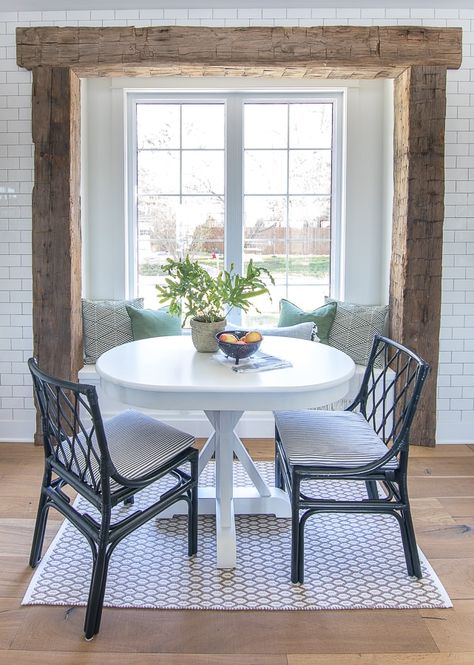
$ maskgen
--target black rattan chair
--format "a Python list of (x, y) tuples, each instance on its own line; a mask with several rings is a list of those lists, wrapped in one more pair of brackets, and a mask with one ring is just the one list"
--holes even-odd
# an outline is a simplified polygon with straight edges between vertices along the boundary
[[(407, 489), (407, 469), (409, 446), (409, 431), (429, 368), (428, 364), (407, 348), (385, 337), (376, 335), (360, 390), (352, 405), (346, 411), (330, 411), (316, 410), (275, 412), (276, 456), (275, 469), (276, 485), (289, 493), (292, 509), (292, 534), (291, 579), (293, 583), (304, 582), (304, 527), (308, 518), (317, 513), (344, 512), (390, 514), (399, 520), (408, 574), (422, 578)], [(328, 480), (365, 481), (367, 499), (338, 501), (322, 496), (308, 496), (307, 481)], [(384, 489), (380, 497), (378, 485)], [(318, 493), (323, 491), (315, 484)]]
[[(136, 411), (127, 411), (107, 421), (102, 419), (94, 386), (63, 381), (48, 375), (39, 368), (33, 357), (28, 363), (33, 379), (35, 393), (41, 414), (45, 459), (45, 467), (29, 564), (34, 568), (40, 561), (49, 507), (57, 509), (84, 535), (92, 550), (93, 566), (84, 626), (85, 638), (90, 639), (99, 631), (109, 562), (113, 551), (120, 541), (146, 522), (177, 501), (184, 500), (188, 505), (188, 556), (197, 552), (197, 513), (198, 451), (193, 447), (194, 437)], [(141, 511), (130, 507), (130, 514), (114, 521), (112, 510), (120, 502), (133, 504), (135, 494), (169, 473), (173, 478), (172, 487), (164, 491), (156, 502)], [(90, 503), (89, 509), (79, 510), (71, 501), (63, 489), (68, 485)], [(97, 517), (91, 517), (92, 507), (96, 509)]]

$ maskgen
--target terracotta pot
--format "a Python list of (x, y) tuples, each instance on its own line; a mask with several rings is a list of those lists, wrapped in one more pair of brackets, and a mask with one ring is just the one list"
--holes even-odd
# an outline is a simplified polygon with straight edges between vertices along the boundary
[(226, 319), (214, 322), (204, 322), (194, 319), (190, 319), (192, 341), (195, 347), (198, 352), (213, 353), (217, 351), (218, 347), (215, 335), (226, 328)]

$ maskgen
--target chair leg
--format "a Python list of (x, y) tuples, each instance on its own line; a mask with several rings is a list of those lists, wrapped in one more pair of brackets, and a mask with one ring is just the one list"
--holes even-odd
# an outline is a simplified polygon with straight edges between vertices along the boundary
[(48, 487), (51, 481), (51, 472), (48, 468), (44, 474), (38, 506), (34, 534), (30, 554), (29, 565), (33, 568), (35, 568), (41, 558), (45, 532), (49, 510), (49, 506), (47, 502), (47, 496), (44, 491), (46, 487)]
[(406, 479), (403, 475), (399, 482), (400, 493), (402, 501), (405, 506), (401, 513), (401, 521), (400, 523), (408, 574), (412, 576), (416, 576), (420, 580), (422, 577), (421, 568), (415, 534), (412, 520)]
[(298, 582), (302, 584), (304, 583), (304, 529), (306, 521), (306, 515), (304, 515), (300, 521), (299, 528), (299, 539), (298, 562)]
[(46, 504), (46, 497), (44, 497), (45, 501), (41, 500), (39, 505), (30, 555), (29, 564), (31, 568), (35, 568), (41, 559), (45, 533), (49, 509), (49, 505)]
[(366, 483), (367, 494), (369, 499), (372, 499), (377, 500), (379, 497), (376, 481), (365, 481)]
[(275, 453), (275, 467), (274, 465), (275, 473), (275, 487), (278, 489), (284, 489), (284, 480), (283, 475), (281, 469), (281, 463), (279, 454), (276, 448)]
[(399, 523), (401, 535), (405, 558), (406, 563), (407, 573), (410, 577), (414, 575), (414, 571), (412, 561), (411, 547), (410, 546), (409, 538), (406, 526), (405, 516), (402, 514), (397, 516)]
[(291, 498), (292, 516), (292, 532), (291, 555), (291, 579), (292, 583), (297, 583), (300, 581), (299, 576), (300, 548), (300, 531), (299, 508), (299, 498), (300, 482), (299, 477), (294, 474), (293, 473)]
[(403, 511), (402, 516), (403, 525), (402, 532), (402, 538), (404, 541), (405, 556), (407, 565), (407, 571), (409, 575), (417, 577), (418, 579), (422, 578), (421, 566), (419, 558), (416, 540), (411, 514), (410, 507), (407, 510)]
[(99, 632), (102, 614), (106, 585), (109, 564), (111, 555), (114, 548), (110, 548), (106, 554), (105, 571), (104, 569), (103, 580), (99, 600), (97, 606), (98, 607), (96, 617), (94, 632), (95, 635)]
[(275, 487), (278, 489), (285, 489), (284, 484), (284, 480), (283, 475), (281, 469), (281, 461), (278, 447), (277, 442), (277, 434), (275, 431), (275, 442), (274, 453), (275, 460), (274, 464), (275, 480)]
[(86, 611), (84, 630), (86, 640), (91, 640), (99, 631), (107, 577), (109, 558), (107, 554), (106, 546), (100, 545), (97, 551), (93, 567), (90, 589)]
[(198, 485), (197, 481), (198, 475), (198, 456), (196, 455), (191, 461), (191, 476), (196, 482), (190, 491), (190, 500), (188, 504), (188, 556), (194, 556), (197, 552), (198, 522)]

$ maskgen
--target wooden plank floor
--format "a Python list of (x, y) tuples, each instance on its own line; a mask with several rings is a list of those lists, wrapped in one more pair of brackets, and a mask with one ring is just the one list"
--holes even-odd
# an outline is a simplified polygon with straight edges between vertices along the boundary
[[(454, 601), (454, 608), (447, 610), (402, 610), (286, 612), (261, 612), (173, 611), (105, 609), (100, 633), (92, 643), (82, 639), (83, 608), (39, 607), (22, 607), (20, 603), (31, 575), (28, 558), (42, 468), (42, 450), (26, 444), (0, 444), (0, 664), (35, 665), (67, 663), (83, 665), (351, 665), (474, 665), (474, 445), (437, 446), (435, 450), (413, 447), (410, 465), (410, 486), (418, 541)], [(265, 460), (271, 457), (271, 443), (264, 440), (246, 441), (254, 457)], [(60, 523), (60, 517), (52, 510), (47, 539), (52, 538)]]

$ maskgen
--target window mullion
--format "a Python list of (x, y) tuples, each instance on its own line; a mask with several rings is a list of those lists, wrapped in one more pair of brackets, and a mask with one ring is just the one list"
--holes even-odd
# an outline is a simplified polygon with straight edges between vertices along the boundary
[(182, 132), (182, 116), (183, 106), (184, 105), (180, 104), (179, 109), (179, 201), (182, 206), (183, 179), (182, 177), (183, 171), (183, 147), (182, 143), (183, 139)]
[(129, 118), (127, 125), (127, 135), (128, 153), (126, 157), (127, 167), (127, 175), (126, 204), (128, 219), (128, 231), (126, 256), (128, 279), (126, 279), (125, 292), (127, 298), (134, 296), (138, 293), (138, 243), (137, 239), (138, 235), (138, 151), (137, 128), (137, 102), (133, 97), (129, 97), (127, 111)]
[(288, 299), (289, 285), (289, 259), (290, 249), (289, 245), (290, 241), (289, 208), (289, 185), (290, 173), (289, 175), (290, 167), (290, 105), (287, 103), (287, 142), (286, 151), (287, 155), (286, 184), (286, 204), (285, 208), (286, 218), (286, 258), (285, 256), (286, 265), (285, 286), (286, 296)]
[(241, 273), (243, 268), (243, 139), (243, 101), (241, 97), (230, 95), (226, 104), (226, 117), (225, 130), (226, 134), (225, 147), (225, 241), (225, 263), (227, 270), (233, 262), (237, 271)]

